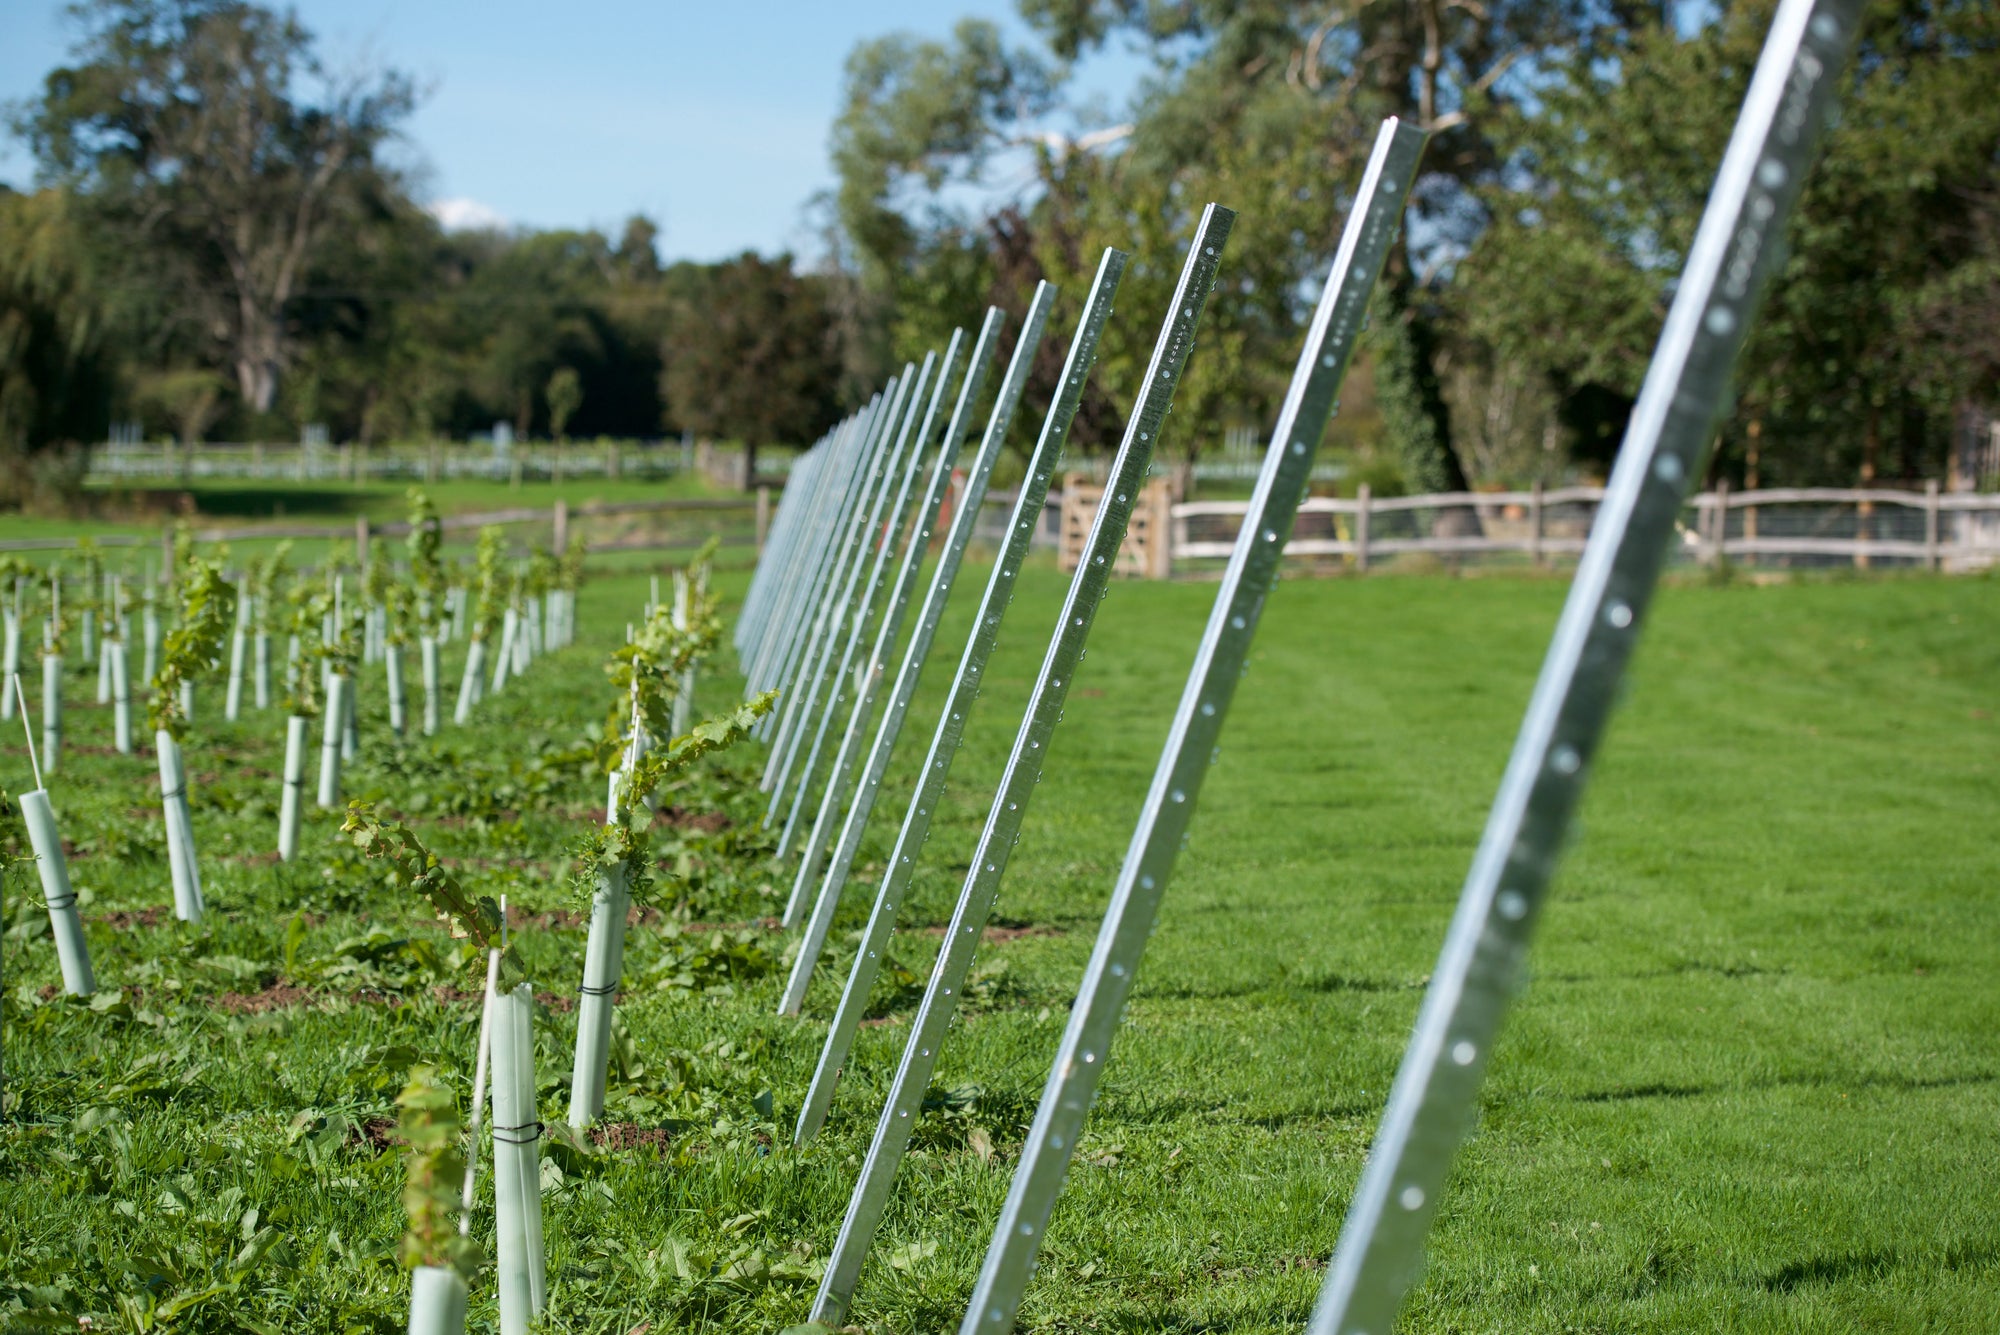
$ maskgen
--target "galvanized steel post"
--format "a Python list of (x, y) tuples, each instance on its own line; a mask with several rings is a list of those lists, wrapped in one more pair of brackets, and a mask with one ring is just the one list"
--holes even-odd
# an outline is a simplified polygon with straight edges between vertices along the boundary
[(784, 580), (774, 591), (772, 630), (748, 685), (755, 692), (784, 680), (811, 624), (811, 615), (824, 591), (839, 543), (846, 533), (845, 521), (866, 485), (879, 436), (879, 425), (896, 390), (894, 378), (848, 427), (837, 454), (829, 460), (812, 509), (802, 518), (802, 536)]
[(943, 942), (825, 1274), (812, 1317), (831, 1325), (844, 1313), (881, 1215), (981, 934), (1042, 767), (1087, 638), (1184, 367), (1235, 214), (1212, 203), (1204, 211), (1056, 627)]
[(1523, 963), (1536, 918), (1664, 560), (1691, 479), (1698, 477), (1756, 306), (1782, 248), (1783, 234), (1855, 37), (1861, 0), (1782, 0), (1684, 268), (1656, 351), (1393, 1087), (1308, 1328), (1312, 1335), (1387, 1335), (1422, 1263), (1423, 1245), (1451, 1163), (1476, 1110), (1480, 1080)]
[(860, 741), (877, 700), (886, 661), (898, 638), (924, 554), (929, 545), (937, 515), (963, 444), (967, 416), (982, 390), (1005, 315), (997, 308), (988, 308), (924, 493), (914, 512), (916, 530), (903, 548), (883, 615), (877, 624), (874, 643), (859, 663), (859, 686), (807, 838), (783, 916), (784, 927), (796, 928), (804, 911), (805, 890), (817, 873), (831, 827), (848, 795)]
[(799, 773), (776, 850), (781, 857), (787, 852), (807, 801), (829, 730), (854, 683), (853, 674), (857, 656), (872, 622), (889, 560), (896, 554), (910, 517), (910, 495), (919, 477), (944, 393), (963, 340), (963, 329), (955, 329), (938, 370), (924, 415), (912, 441), (897, 490), (876, 533), (870, 536), (875, 548), (866, 580), (860, 585), (838, 662), (829, 680), (827, 702), (818, 715), (810, 745)]
[[(814, 666), (822, 668), (826, 644), (837, 632), (839, 613), (865, 557), (876, 506), (893, 482), (897, 452), (906, 435), (899, 427), (906, 417), (905, 404), (912, 400), (916, 369), (912, 364), (897, 381), (894, 392), (878, 418), (870, 466), (829, 547), (817, 593), (806, 610), (811, 618), (800, 626), (799, 648), (793, 653), (791, 666), (780, 682), (783, 693), (772, 716), (777, 719), (771, 735), (771, 756), (761, 785), (768, 790), (778, 787), (791, 750), (790, 738), (816, 703), (816, 688), (812, 697), (801, 695), (807, 680), (817, 681)], [(772, 811), (778, 798), (773, 792)]]
[[(752, 694), (777, 685), (788, 677), (794, 657), (800, 650), (825, 583), (830, 577), (834, 552), (845, 531), (843, 521), (862, 491), (887, 398), (894, 395), (893, 379), (882, 395), (877, 395), (849, 426), (836, 454), (828, 463), (812, 509), (802, 519), (802, 532), (792, 563), (780, 585), (774, 589), (770, 631), (745, 677)], [(767, 714), (761, 724), (770, 725), (773, 715)]]
[(1298, 362), (1134, 834), (961, 1327), (961, 1335), (1003, 1335), (1010, 1330), (1109, 1052), (1111, 1043), (1238, 681), (1310, 476), (1314, 458), (1365, 319), (1370, 296), (1397, 231), (1427, 136), (1421, 130), (1390, 120), (1378, 136)]
[[(795, 1144), (810, 1141), (822, 1125), (896, 923), (898, 912), (949, 772), (1023, 562), (1027, 556), (1051, 476), (1079, 406), (1128, 256), (1109, 248), (1103, 255), (1067, 355), (1057, 395), (1049, 408), (1013, 507), (1001, 550), (996, 559), (896, 841), (826, 1039), (795, 1130)], [(976, 507), (961, 507), (953, 528), (965, 527), (960, 548), (977, 522)]]
[(810, 916), (779, 1008), (781, 1015), (798, 1013), (880, 786), (940, 623), (944, 608), (978, 519), (990, 476), (1025, 387), (1054, 300), (1055, 288), (1044, 280), (1036, 291), (970, 470), (915, 627), (901, 663), (857, 789)]

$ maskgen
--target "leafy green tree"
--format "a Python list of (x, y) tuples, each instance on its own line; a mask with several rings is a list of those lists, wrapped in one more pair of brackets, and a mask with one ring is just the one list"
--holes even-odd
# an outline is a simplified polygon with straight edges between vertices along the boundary
[(686, 429), (704, 435), (742, 440), (746, 451), (746, 485), (755, 485), (757, 449), (766, 444), (809, 445), (837, 416), (835, 393), (840, 368), (823, 284), (794, 270), (789, 254), (769, 260), (749, 253), (705, 269), (674, 300), (662, 350), (662, 390), (673, 419)]
[(81, 0), (70, 12), (85, 28), (71, 64), (48, 74), (40, 98), (19, 109), (16, 119), (47, 177), (80, 192), (126, 256), (136, 281), (170, 284), (192, 330), (204, 332), (220, 362), (232, 369), (244, 405), (260, 414), (272, 409), (293, 347), (288, 307), (328, 231), (392, 184), (375, 156), (414, 106), (414, 86), (398, 73), (336, 79), (316, 61), (309, 34), (295, 16), (239, 0)]
[(550, 419), (551, 433), (559, 441), (565, 439), (566, 426), (582, 402), (583, 396), (580, 379), (574, 367), (562, 366), (551, 374), (544, 392)]
[[(1302, 0), (1184, 0), (1022, 0), (1022, 14), (1043, 39), (1048, 57), (971, 40), (963, 26), (951, 46), (888, 39), (863, 46), (850, 62), (848, 106), (836, 135), (835, 164), (842, 177), (842, 215), (861, 255), (881, 266), (923, 251), (909, 236), (943, 209), (937, 189), (970, 179), (1009, 142), (1031, 153), (1039, 194), (1021, 213), (1040, 274), (1059, 281), (1087, 271), (1105, 244), (1133, 253), (1120, 307), (1151, 312), (1162, 309), (1201, 206), (1212, 199), (1238, 209), (1239, 219), (1176, 412), (1189, 451), (1232, 422), (1269, 417), (1320, 274), (1331, 260), (1350, 190), (1382, 116), (1411, 118), (1435, 133), (1413, 228), (1422, 253), (1396, 255), (1377, 322), (1383, 418), (1398, 432), (1411, 475), (1462, 484), (1438, 377), (1441, 346), (1438, 267), (1474, 226), (1466, 188), (1498, 165), (1488, 129), (1496, 110), (1527, 91), (1519, 71), (1542, 51), (1588, 34), (1607, 7), (1582, 0), (1496, 0), (1479, 6), (1434, 0), (1369, 0), (1335, 9)], [(1068, 61), (1115, 41), (1151, 51), (1156, 67), (1130, 109), (1131, 120), (1070, 139), (1026, 137), (1027, 120), (1046, 105)], [(1109, 330), (1099, 374), (1116, 397), (1133, 394), (1154, 332), (1143, 319)]]
[(105, 409), (120, 383), (119, 350), (108, 314), (97, 295), (95, 264), (75, 223), (72, 199), (51, 189), (25, 196), (0, 187), (0, 502), (19, 503), (26, 495), (32, 471), (24, 465), (24, 456), (101, 438), (106, 419)]
[[(1990, 95), (2000, 24), (1992, 8), (1938, 0), (1895, 0), (1871, 6), (1838, 120), (1791, 229), (1790, 258), (1755, 329), (1740, 372), (1741, 403), (1725, 430), (1732, 467), (1752, 482), (1872, 480), (1893, 437), (1903, 451), (1898, 470), (1911, 475), (1930, 467), (1959, 400), (1992, 389), (1991, 371), (1944, 355), (1938, 332), (1960, 328), (1953, 299), (1980, 291), (1980, 201), (1994, 196), (2000, 101)], [(1463, 263), (1453, 296), (1467, 337), (1537, 367), (1557, 389), (1580, 456), (1607, 462), (1640, 382), (1768, 24), (1772, 4), (1755, 0), (1689, 36), (1660, 21), (1631, 30), (1616, 58), (1581, 52), (1554, 66), (1537, 108), (1511, 117), (1505, 135), (1516, 169), (1487, 192), (1494, 222)]]

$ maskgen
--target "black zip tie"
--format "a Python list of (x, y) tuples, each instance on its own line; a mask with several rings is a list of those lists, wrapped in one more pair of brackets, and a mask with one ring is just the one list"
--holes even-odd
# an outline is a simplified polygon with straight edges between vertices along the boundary
[(614, 995), (618, 989), (618, 983), (595, 987), (588, 985), (579, 986), (579, 994), (586, 996), (601, 996)]
[(51, 911), (60, 911), (73, 907), (77, 902), (77, 895), (73, 892), (59, 900), (53, 898), (45, 900), (45, 907)]
[(162, 793), (163, 800), (186, 795), (186, 790), (185, 785), (182, 789), (169, 791), (163, 788)]
[[(494, 1126), (492, 1130), (494, 1140), (499, 1143), (522, 1145), (533, 1144), (539, 1140), (544, 1124), (538, 1120), (530, 1123), (514, 1126)], [(503, 1133), (518, 1133), (524, 1131), (530, 1133), (524, 1136)]]

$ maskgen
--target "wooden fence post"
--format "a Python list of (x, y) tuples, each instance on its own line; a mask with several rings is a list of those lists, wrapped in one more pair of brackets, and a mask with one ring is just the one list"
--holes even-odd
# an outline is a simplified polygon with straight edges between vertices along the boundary
[(554, 551), (559, 554), (566, 550), (568, 543), (569, 509), (566, 499), (558, 498), (554, 503), (552, 515), (553, 541)]
[(1720, 568), (1726, 559), (1726, 545), (1728, 518), (1729, 485), (1727, 479), (1720, 479), (1717, 484), (1714, 494), (1711, 565)]
[(1925, 485), (1924, 536), (1926, 569), (1934, 572), (1940, 569), (1939, 512), (1939, 481), (1933, 478), (1927, 480)]
[(765, 546), (769, 528), (771, 508), (770, 503), (770, 487), (760, 484), (756, 492), (755, 533), (756, 550), (761, 554)]
[(1369, 547), (1370, 513), (1372, 491), (1369, 483), (1363, 482), (1357, 488), (1358, 507), (1355, 520), (1355, 561), (1357, 572), (1366, 573), (1369, 563)]
[(1530, 504), (1530, 549), (1531, 563), (1540, 567), (1544, 560), (1544, 485), (1538, 478), (1532, 485)]
[(357, 561), (364, 576), (368, 570), (371, 533), (370, 521), (365, 514), (355, 518), (355, 534)]

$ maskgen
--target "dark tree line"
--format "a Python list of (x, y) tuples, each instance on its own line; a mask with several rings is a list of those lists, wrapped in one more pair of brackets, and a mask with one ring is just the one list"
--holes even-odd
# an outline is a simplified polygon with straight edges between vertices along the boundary
[(394, 71), (336, 79), (318, 63), (312, 37), (292, 15), (238, 0), (87, 0), (70, 11), (81, 32), (70, 63), (47, 75), (40, 96), (9, 109), (14, 130), (34, 151), (42, 182), (31, 194), (0, 190), (0, 455), (40, 455), (51, 462), (8, 472), (18, 480), (75, 452), (46, 448), (100, 441), (112, 421), (139, 420), (152, 437), (294, 439), (305, 423), (324, 423), (335, 440), (364, 442), (467, 435), (506, 421), (517, 435), (652, 437), (690, 432), (760, 444), (807, 444), (837, 416), (841, 364), (827, 277), (798, 271), (789, 256), (661, 266), (653, 223), (636, 216), (619, 232), (446, 232), (419, 207), (386, 153), (417, 101), (411, 81)]

